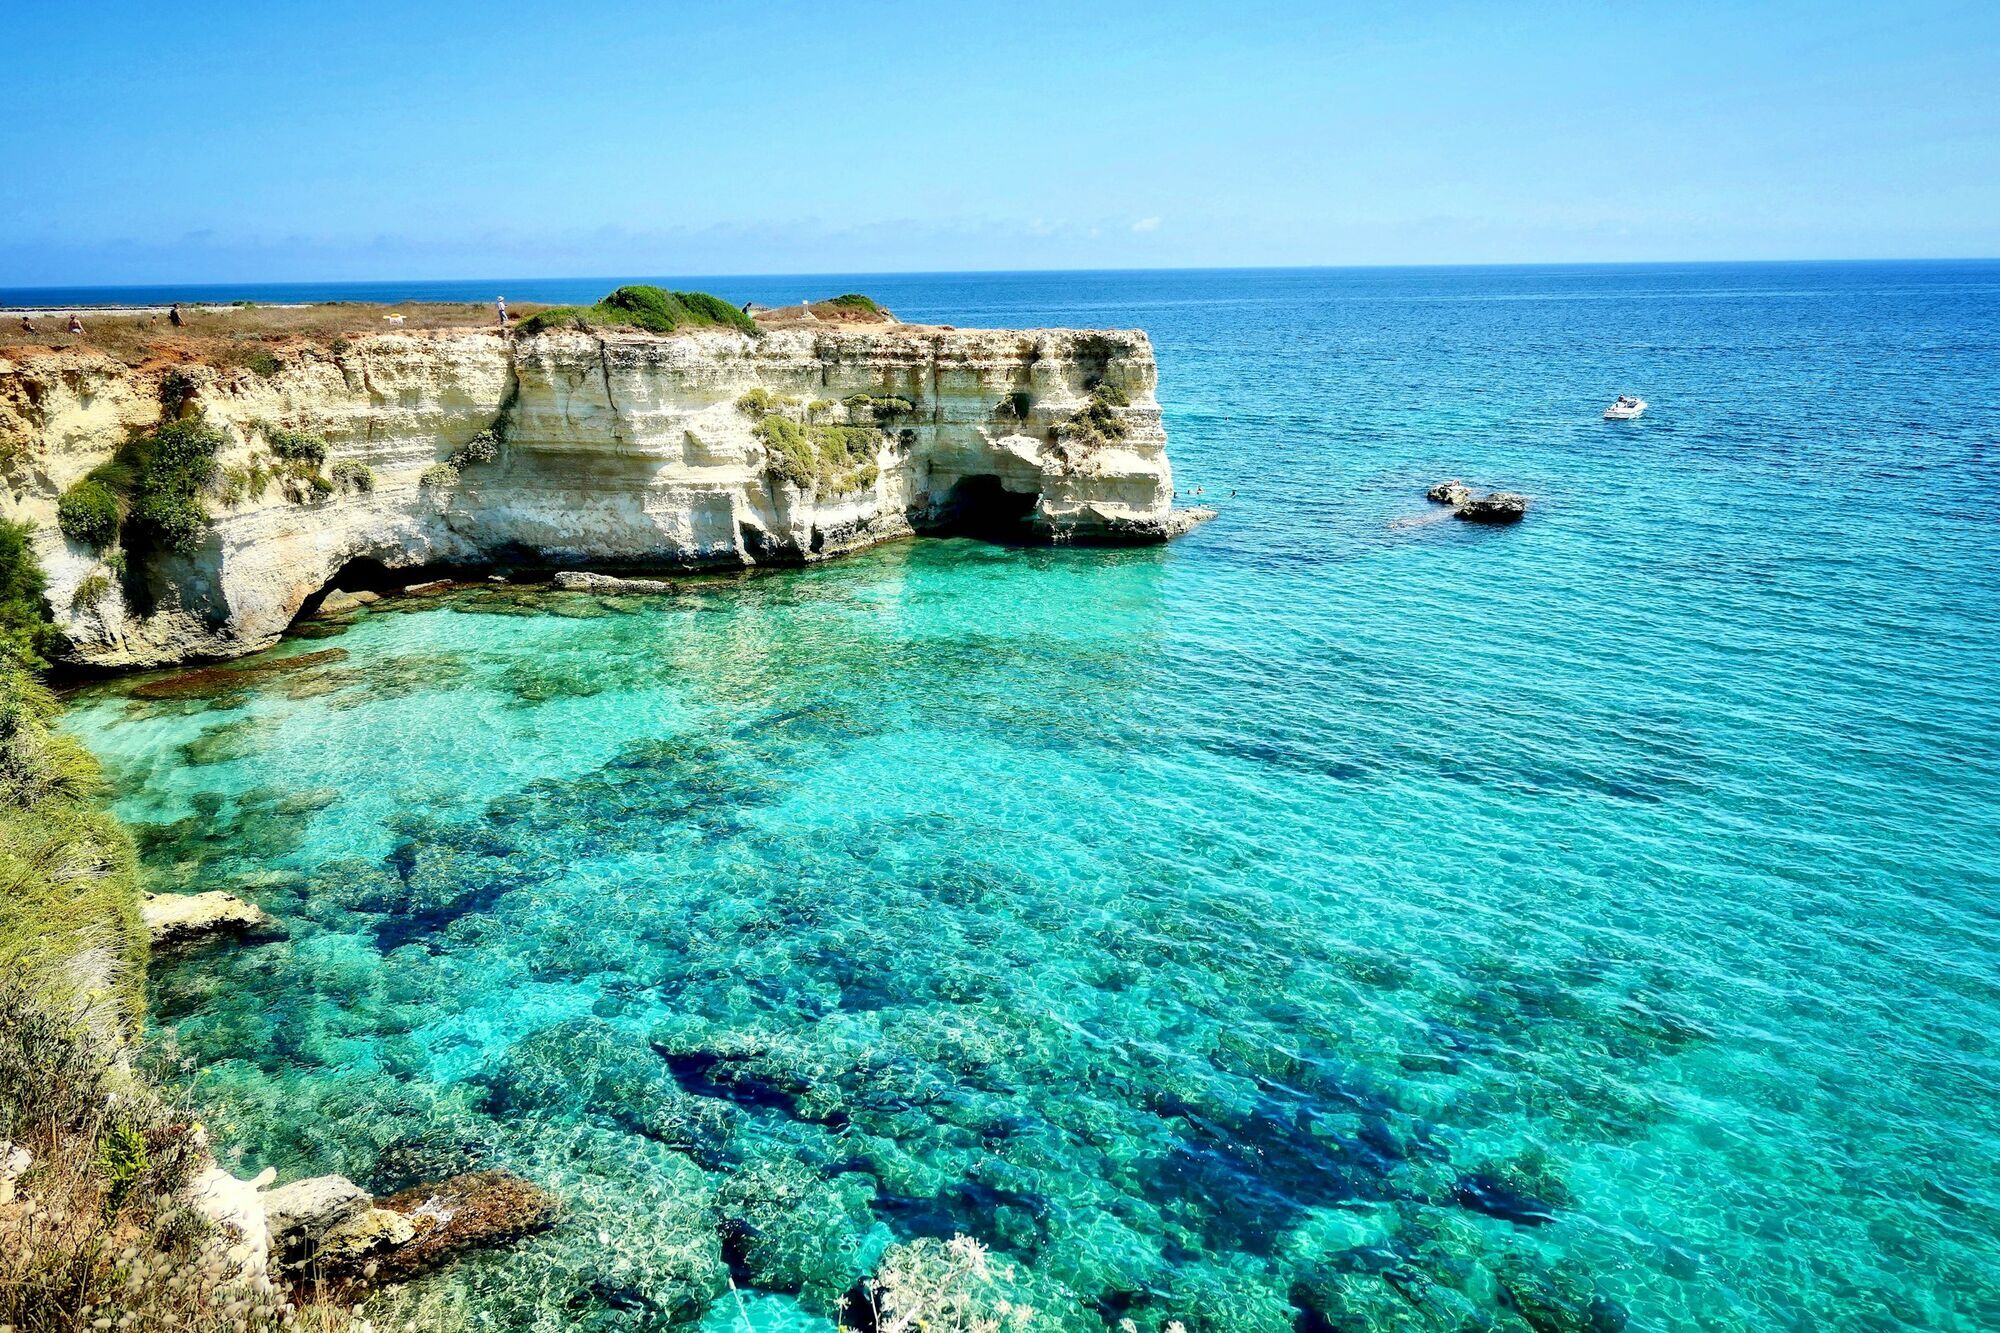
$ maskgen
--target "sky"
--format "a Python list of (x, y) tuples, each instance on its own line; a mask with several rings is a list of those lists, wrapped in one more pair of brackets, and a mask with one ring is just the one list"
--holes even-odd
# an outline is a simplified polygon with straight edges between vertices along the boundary
[(619, 275), (1991, 256), (2000, 249), (2000, 3), (1296, 3), (1188, 0), (949, 3), (399, 3), (166, 5), (0, 0), (0, 64), (9, 108), (0, 121), (0, 286)]

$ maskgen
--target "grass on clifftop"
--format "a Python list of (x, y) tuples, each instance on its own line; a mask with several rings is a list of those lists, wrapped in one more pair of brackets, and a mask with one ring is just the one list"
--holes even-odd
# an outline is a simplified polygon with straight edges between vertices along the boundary
[(520, 322), (517, 332), (525, 337), (553, 328), (633, 327), (656, 333), (670, 333), (683, 328), (729, 328), (755, 336), (758, 330), (753, 320), (736, 306), (706, 293), (669, 291), (655, 286), (639, 285), (618, 288), (591, 307), (561, 306), (541, 311)]

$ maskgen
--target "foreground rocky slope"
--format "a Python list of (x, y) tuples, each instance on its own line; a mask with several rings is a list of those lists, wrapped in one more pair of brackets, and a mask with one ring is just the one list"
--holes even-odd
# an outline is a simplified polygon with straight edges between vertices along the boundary
[[(270, 645), (306, 603), (359, 560), (362, 574), (439, 564), (572, 563), (638, 568), (810, 561), (907, 534), (965, 524), (1058, 541), (1162, 541), (1177, 529), (1151, 349), (1143, 332), (979, 331), (886, 325), (732, 331), (554, 330), (512, 339), (484, 329), (382, 334), (281, 348), (256, 366), (128, 365), (80, 348), (0, 357), (0, 466), (7, 516), (34, 523), (52, 607), (79, 664), (124, 668), (243, 653)], [(60, 496), (161, 417), (202, 419), (221, 435), (214, 476), (199, 499), (210, 520), (188, 548), (129, 561), (114, 541), (96, 545), (63, 535), (56, 521)]]

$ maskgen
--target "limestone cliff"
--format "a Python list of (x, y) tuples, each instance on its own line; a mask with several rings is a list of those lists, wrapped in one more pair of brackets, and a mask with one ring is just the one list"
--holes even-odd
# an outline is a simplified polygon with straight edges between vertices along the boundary
[[(1142, 332), (984, 331), (890, 326), (674, 333), (558, 330), (510, 340), (490, 331), (394, 332), (285, 348), (258, 370), (198, 365), (131, 367), (89, 352), (44, 353), (0, 359), (0, 457), (8, 516), (35, 524), (53, 608), (81, 664), (139, 667), (267, 647), (351, 560), (393, 568), (494, 562), (659, 567), (810, 561), (906, 534), (984, 520), (1051, 541), (1160, 541), (1178, 527), (1149, 343)], [(182, 412), (198, 411), (224, 435), (217, 481), (201, 499), (211, 518), (196, 550), (118, 572), (115, 557), (63, 536), (54, 522), (59, 495), (160, 415), (164, 375), (192, 391)], [(288, 432), (325, 442), (324, 471), (283, 470), (271, 449)]]

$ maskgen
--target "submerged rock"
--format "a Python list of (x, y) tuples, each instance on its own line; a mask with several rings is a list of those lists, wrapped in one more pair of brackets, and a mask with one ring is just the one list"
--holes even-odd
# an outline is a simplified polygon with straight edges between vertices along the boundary
[(1218, 514), (1215, 509), (1203, 506), (1173, 508), (1164, 521), (1163, 534), (1168, 539), (1177, 538), (1198, 526), (1215, 518)]
[(665, 580), (617, 577), (582, 571), (561, 571), (554, 576), (554, 585), (563, 590), (613, 594), (632, 593), (669, 593), (675, 591), (675, 585)]
[(1453, 516), (1464, 521), (1486, 524), (1509, 524), (1521, 521), (1530, 503), (1528, 496), (1506, 492), (1494, 492), (1459, 504)]
[(1427, 500), (1457, 507), (1469, 503), (1474, 497), (1473, 490), (1460, 480), (1454, 479), (1435, 484), (1427, 493)]
[(465, 1248), (501, 1244), (549, 1227), (556, 1218), (556, 1201), (546, 1191), (505, 1170), (487, 1170), (460, 1176), (432, 1185), (422, 1186), (377, 1201), (376, 1209), (398, 1215), (412, 1227), (412, 1239), (373, 1256), (380, 1281), (399, 1280), (430, 1269)]
[(269, 932), (275, 928), (272, 919), (258, 907), (219, 890), (193, 894), (162, 894), (149, 896), (141, 906), (141, 918), (155, 947), (186, 946), (222, 936), (239, 936)]
[(360, 1220), (370, 1209), (371, 1200), (367, 1192), (343, 1176), (329, 1175), (300, 1180), (265, 1192), (262, 1199), (271, 1252), (283, 1263), (296, 1265), (314, 1258), (323, 1243), (339, 1229)]
[(319, 1246), (319, 1259), (326, 1265), (335, 1267), (360, 1265), (380, 1252), (408, 1243), (416, 1234), (415, 1225), (403, 1215), (387, 1209), (372, 1206), (358, 1216), (336, 1225), (328, 1231)]
[(330, 616), (345, 614), (381, 600), (380, 594), (366, 590), (350, 592), (335, 588), (323, 598), (318, 609), (319, 615)]
[(294, 673), (345, 660), (348, 655), (345, 649), (334, 648), (292, 656), (271, 658), (239, 666), (208, 667), (144, 682), (130, 690), (132, 697), (149, 700), (213, 699), (249, 691), (269, 677)]

